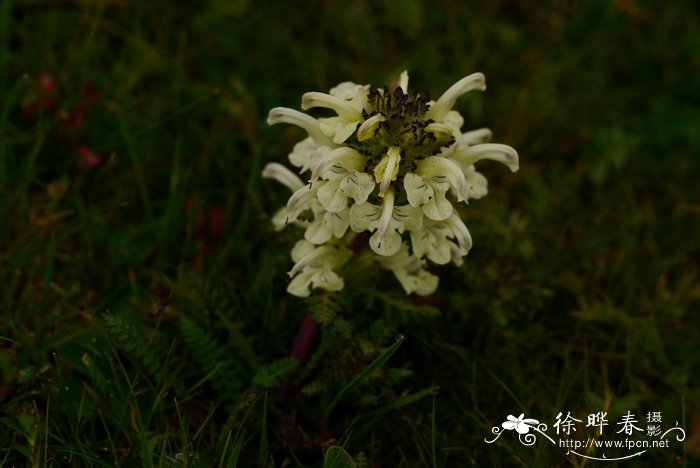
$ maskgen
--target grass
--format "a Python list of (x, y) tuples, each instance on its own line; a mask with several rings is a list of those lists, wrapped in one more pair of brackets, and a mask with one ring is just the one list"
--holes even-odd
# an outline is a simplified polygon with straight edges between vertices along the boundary
[[(492, 445), (484, 442), (509, 414), (539, 419), (551, 428), (557, 414), (608, 412), (611, 434), (623, 414), (662, 411), (664, 428), (683, 426), (688, 438), (629, 461), (637, 466), (694, 466), (699, 463), (700, 351), (698, 244), (693, 235), (700, 229), (699, 138), (698, 9), (688, 1), (662, 7), (641, 0), (574, 2), (552, 0), (534, 6), (515, 1), (426, 3), (414, 0), (319, 2), (305, 9), (287, 2), (212, 1), (173, 6), (167, 2), (14, 0), (0, 3), (0, 462), (1, 466), (320, 466), (386, 466), (612, 466), (571, 455), (543, 440), (524, 447), (510, 431)], [(424, 304), (406, 298), (393, 277), (348, 278), (345, 293), (300, 300), (285, 293), (293, 231), (273, 232), (268, 218), (286, 201), (283, 190), (258, 176), (264, 163), (283, 160), (301, 134), (291, 127), (265, 125), (267, 110), (278, 105), (298, 108), (301, 94), (311, 90), (325, 91), (343, 80), (384, 85), (407, 67), (412, 87), (438, 93), (469, 72), (484, 71), (490, 89), (463, 98), (456, 104), (470, 128), (491, 127), (497, 141), (513, 145), (521, 155), (521, 170), (516, 174), (483, 164), (491, 194), (461, 211), (476, 244), (463, 267), (440, 267), (440, 290)], [(323, 326), (316, 349), (303, 364), (287, 358), (301, 320), (310, 312)]]

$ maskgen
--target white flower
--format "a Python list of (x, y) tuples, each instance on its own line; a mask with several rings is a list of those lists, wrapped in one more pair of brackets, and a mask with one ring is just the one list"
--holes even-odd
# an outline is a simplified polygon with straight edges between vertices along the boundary
[(422, 209), (426, 217), (433, 220), (441, 220), (445, 219), (451, 215), (453, 210), (453, 205), (446, 197), (446, 193), (449, 189), (449, 183), (445, 181), (445, 177), (425, 177), (412, 173), (408, 173), (404, 179), (404, 186), (406, 191), (409, 204), (415, 207)]
[(519, 168), (519, 157), (517, 152), (511, 147), (506, 145), (500, 144), (485, 143), (459, 148), (451, 154), (451, 158), (459, 162), (462, 167), (466, 168), (483, 159), (488, 159), (500, 162), (509, 167), (512, 172), (516, 172)]
[(478, 90), (482, 91), (486, 90), (485, 77), (482, 73), (474, 73), (460, 80), (450, 87), (436, 102), (432, 104), (426, 115), (427, 119), (433, 119), (440, 123), (447, 115), (454, 105), (456, 101), (461, 95), (473, 90)]
[(453, 238), (456, 243), (450, 246), (452, 254), (452, 260), (456, 265), (461, 265), (462, 261), (462, 257), (468, 254), (472, 247), (472, 238), (466, 226), (461, 219), (454, 212), (445, 222), (449, 228), (452, 234), (447, 237)]
[(343, 265), (351, 257), (351, 252), (344, 247), (327, 245), (321, 246), (316, 246), (305, 240), (299, 240), (291, 251), (292, 258), (296, 263), (288, 274), (292, 279), (288, 286), (287, 291), (292, 294), (299, 297), (305, 297), (309, 296), (311, 288), (319, 288), (331, 291), (340, 291), (344, 285), (343, 279), (333, 270)]
[(288, 157), (291, 163), (295, 166), (300, 168), (300, 173), (304, 173), (310, 169), (320, 161), (324, 156), (330, 152), (333, 148), (327, 145), (320, 145), (314, 141), (310, 136), (295, 145)]
[(342, 238), (348, 230), (349, 224), (349, 208), (336, 212), (325, 211), (321, 208), (317, 208), (313, 210), (314, 212), (314, 221), (307, 224), (304, 236), (306, 240), (314, 244), (319, 245), (327, 242), (333, 237), (338, 238)]
[(448, 264), (452, 259), (451, 246), (454, 244), (448, 240), (448, 237), (454, 237), (448, 224), (442, 221), (434, 221), (429, 219), (425, 219), (421, 229), (415, 231), (410, 234), (413, 253), (419, 258), (426, 256), (428, 259), (437, 264)]
[(296, 220), (300, 214), (307, 210), (313, 210), (318, 205), (317, 193), (318, 189), (322, 186), (323, 182), (311, 185), (305, 185), (293, 193), (288, 201), (286, 209), (287, 217), (287, 222), (291, 222)]
[(452, 260), (456, 265), (461, 265), (463, 256), (467, 255), (472, 246), (471, 236), (466, 226), (456, 214), (452, 214), (444, 221), (434, 221), (426, 218), (421, 227), (411, 232), (411, 244), (413, 248), (413, 253), (420, 258), (424, 256), (436, 264), (446, 264)]
[(268, 125), (273, 125), (279, 123), (287, 123), (296, 125), (304, 129), (315, 142), (320, 145), (333, 145), (332, 140), (322, 132), (320, 124), (316, 119), (308, 115), (292, 109), (281, 107), (270, 109), (267, 120)]
[[(276, 163), (269, 163), (264, 168), (262, 172), (263, 177), (273, 179), (281, 183), (294, 192), (304, 187), (304, 184), (301, 179), (288, 169), (280, 164)], [(271, 219), (276, 231), (283, 229), (287, 225), (288, 219), (287, 208), (280, 208)]]
[(477, 171), (473, 165), (470, 165), (464, 171), (466, 181), (467, 179), (468, 188), (467, 199), (480, 199), (488, 193), (488, 183), (486, 178), (482, 174)]
[(357, 137), (360, 142), (365, 141), (371, 138), (376, 134), (378, 127), (380, 123), (386, 121), (386, 118), (381, 114), (375, 114), (375, 115), (364, 121), (358, 129), (357, 132)]
[(374, 205), (368, 202), (352, 206), (350, 210), (350, 228), (356, 232), (370, 231), (374, 232), (370, 239), (369, 243), (372, 250), (379, 255), (386, 256), (395, 254), (402, 244), (401, 233), (418, 229), (422, 223), (422, 216), (419, 210), (409, 205), (394, 207), (395, 196), (393, 190), (388, 190), (381, 206)]
[(410, 254), (407, 247), (404, 243), (394, 255), (380, 258), (379, 262), (382, 267), (392, 271), (404, 289), (407, 294), (415, 293), (422, 296), (431, 295), (438, 286), (439, 278), (424, 269), (425, 263), (415, 256)]
[(380, 184), (379, 196), (383, 198), (391, 182), (396, 180), (399, 167), (399, 163), (401, 159), (399, 147), (390, 147), (384, 157), (375, 168), (374, 171), (375, 180)]
[(349, 197), (356, 203), (364, 203), (374, 189), (375, 184), (370, 175), (361, 171), (365, 164), (365, 159), (356, 151), (347, 147), (340, 147), (329, 153), (318, 161), (313, 170), (311, 179), (313, 184), (320, 176), (327, 180), (318, 190), (318, 198), (324, 209), (333, 212), (338, 212), (347, 208)]
[(346, 82), (332, 89), (330, 94), (315, 92), (306, 93), (302, 97), (302, 109), (305, 110), (316, 107), (324, 107), (335, 111), (339, 117), (322, 118), (318, 120), (322, 132), (329, 137), (337, 144), (341, 144), (353, 134), (360, 123), (364, 120), (362, 112), (366, 103), (367, 86), (360, 86), (350, 82)]
[(491, 131), (483, 128), (462, 133), (463, 117), (453, 107), (461, 95), (473, 90), (486, 90), (485, 79), (482, 73), (471, 74), (453, 85), (436, 101), (431, 101), (427, 94), (408, 90), (409, 74), (404, 71), (399, 77), (397, 89), (373, 88), (349, 82), (342, 83), (328, 93), (310, 92), (303, 95), (301, 105), (303, 110), (319, 107), (332, 110), (336, 116), (315, 119), (306, 114), (287, 108), (271, 109), (267, 123), (291, 123), (304, 129), (309, 136), (296, 144), (289, 156), (290, 163), (299, 168), (301, 174), (309, 173), (307, 186), (301, 179), (279, 165), (266, 165), (263, 175), (277, 180), (293, 191), (286, 208), (276, 213), (272, 220), (278, 229), (289, 223), (303, 228), (305, 240), (297, 243), (293, 253), (296, 264), (290, 273), (294, 277), (289, 290), (295, 295), (309, 295), (311, 287), (337, 291), (344, 286), (342, 280), (333, 269), (345, 262), (351, 254), (343, 245), (349, 245), (357, 233), (370, 231), (369, 247), (382, 267), (392, 271), (407, 293), (430, 294), (437, 288), (438, 278), (424, 269), (427, 261), (442, 265), (451, 262), (460, 265), (472, 246), (471, 236), (454, 207), (454, 203), (480, 198), (488, 193), (487, 179), (475, 169), (475, 164), (484, 158), (499, 161), (515, 172), (519, 167), (518, 153), (510, 146), (490, 143)]
[(367, 174), (354, 171), (347, 171), (339, 168), (318, 191), (318, 198), (322, 206), (328, 211), (335, 212), (345, 209), (348, 205), (348, 199), (352, 199), (356, 203), (364, 203), (375, 186), (371, 177)]
[(465, 201), (468, 189), (464, 173), (461, 167), (452, 159), (440, 156), (431, 156), (419, 161), (417, 164), (416, 174), (426, 179), (431, 178), (443, 178), (457, 191), (457, 201)]

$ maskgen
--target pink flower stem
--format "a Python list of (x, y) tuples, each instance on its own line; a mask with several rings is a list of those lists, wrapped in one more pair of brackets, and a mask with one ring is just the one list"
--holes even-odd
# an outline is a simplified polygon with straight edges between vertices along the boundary
[(305, 316), (300, 327), (290, 354), (291, 357), (299, 360), (304, 361), (309, 353), (320, 328), (320, 325), (313, 318), (310, 314)]

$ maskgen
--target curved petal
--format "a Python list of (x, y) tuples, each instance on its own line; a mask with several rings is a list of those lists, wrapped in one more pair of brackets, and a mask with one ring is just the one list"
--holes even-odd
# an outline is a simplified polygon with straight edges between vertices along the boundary
[(466, 226), (461, 219), (454, 212), (446, 221), (447, 224), (452, 232), (452, 236), (457, 242), (461, 253), (462, 251), (464, 256), (472, 248), (472, 238)]
[(327, 146), (320, 146), (310, 137), (309, 137), (297, 143), (288, 157), (291, 163), (295, 166), (301, 168), (299, 172), (302, 173), (308, 170), (318, 162), (326, 153), (331, 151), (331, 148)]
[(414, 276), (412, 288), (415, 293), (420, 296), (427, 296), (433, 294), (437, 288), (439, 283), (439, 279), (437, 275), (432, 274), (425, 270), (421, 269)]
[(485, 76), (481, 73), (474, 73), (460, 80), (450, 87), (431, 107), (426, 114), (426, 118), (433, 119), (439, 122), (445, 117), (448, 111), (452, 109), (457, 99), (463, 94), (472, 90), (479, 90), (483, 91), (486, 89)]
[(312, 117), (308, 115), (290, 108), (278, 107), (270, 109), (267, 120), (268, 125), (273, 125), (279, 123), (287, 123), (299, 126), (305, 130), (313, 140), (320, 144), (330, 144), (331, 140), (322, 132), (318, 121)]
[(424, 178), (445, 177), (455, 189), (457, 191), (458, 201), (465, 201), (468, 188), (464, 173), (461, 167), (451, 159), (439, 156), (432, 156), (422, 160), (418, 163), (416, 173)]
[(383, 198), (390, 185), (391, 181), (396, 180), (399, 167), (399, 163), (401, 159), (399, 147), (390, 147), (387, 152), (387, 153), (377, 165), (374, 170), (375, 179), (380, 185), (379, 196)]
[(287, 212), (289, 220), (295, 220), (301, 212), (312, 207), (313, 202), (316, 198), (316, 193), (319, 186), (323, 185), (318, 183), (313, 186), (307, 185), (294, 192), (288, 201), (287, 206)]
[(339, 117), (332, 117), (328, 118), (323, 118), (319, 119), (320, 127), (321, 130), (326, 136), (330, 137), (335, 144), (340, 144), (344, 142), (354, 133), (358, 126), (360, 121), (354, 121), (348, 122)]
[(340, 184), (340, 180), (336, 179), (328, 181), (318, 189), (318, 200), (325, 210), (332, 212), (337, 212), (347, 208), (348, 202), (348, 198), (343, 191), (339, 189)]
[(366, 173), (358, 172), (353, 172), (341, 180), (340, 187), (343, 192), (354, 200), (354, 202), (359, 204), (365, 202), (374, 189), (376, 185), (372, 176)]
[(409, 205), (394, 207), (392, 215), (392, 222), (393, 228), (399, 230), (399, 232), (419, 230), (423, 223), (423, 216), (421, 210)]
[(367, 102), (367, 97), (369, 89), (369, 85), (361, 85), (351, 82), (343, 82), (330, 90), (329, 94), (342, 100), (347, 102), (360, 112), (364, 109)]
[(381, 243), (390, 231), (391, 221), (393, 217), (395, 195), (393, 190), (389, 190), (385, 195), (381, 210), (381, 218), (380, 216), (377, 232), (377, 239), (379, 245)]
[(361, 232), (374, 229), (378, 226), (381, 215), (381, 208), (366, 201), (365, 203), (353, 205), (350, 209), (350, 227), (355, 232)]
[(300, 297), (308, 297), (310, 294), (311, 278), (312, 280), (313, 273), (309, 272), (302, 272), (294, 277), (290, 282), (287, 288), (287, 292), (295, 296)]
[(312, 168), (312, 172), (311, 179), (314, 180), (319, 177), (323, 177), (329, 168), (337, 164), (349, 171), (360, 171), (364, 168), (365, 162), (365, 158), (357, 151), (349, 147), (342, 146), (331, 151), (319, 159)]
[(422, 207), (425, 216), (432, 220), (439, 221), (447, 219), (453, 212), (453, 206), (451, 202), (446, 199), (444, 192), (436, 191), (434, 197), (425, 204)]
[(323, 215), (323, 222), (324, 226), (334, 237), (339, 238), (343, 237), (349, 228), (349, 209), (346, 209), (339, 212), (329, 212)]
[(452, 157), (458, 161), (463, 167), (467, 167), (482, 159), (488, 159), (503, 163), (508, 166), (511, 172), (516, 172), (519, 168), (519, 156), (516, 150), (508, 145), (489, 143), (485, 143), (467, 147), (454, 153)]
[(398, 86), (402, 89), (404, 93), (407, 93), (408, 91), (409, 76), (407, 70), (405, 70), (400, 74)]
[(315, 107), (321, 107), (330, 109), (334, 111), (343, 119), (349, 122), (362, 120), (362, 115), (360, 111), (351, 105), (348, 101), (342, 100), (337, 97), (328, 94), (317, 92), (307, 92), (302, 97), (302, 102), (301, 106), (304, 111)]
[(304, 240), (301, 240), (296, 243), (292, 249), (291, 253), (291, 257), (294, 262), (297, 262), (310, 253), (316, 248), (316, 246)]
[(314, 288), (320, 288), (332, 292), (342, 290), (344, 286), (344, 279), (332, 270), (317, 271), (312, 277), (311, 282)]
[[(332, 254), (333, 250), (330, 246), (323, 246), (315, 247), (314, 249), (307, 253), (297, 261), (293, 267), (288, 273), (289, 277), (293, 277), (308, 266), (313, 264), (326, 255)], [(297, 245), (301, 242), (306, 242), (304, 241), (299, 241)]]
[(453, 128), (451, 125), (443, 123), (431, 123), (424, 129), (428, 132), (432, 133), (438, 141), (444, 141), (448, 139), (452, 136), (453, 132)]
[(395, 254), (400, 248), (402, 244), (401, 236), (394, 230), (390, 230), (386, 232), (384, 236), (380, 238), (379, 231), (377, 231), (370, 237), (369, 244), (372, 250), (377, 254), (383, 256), (389, 256)]
[(434, 197), (434, 192), (432, 186), (427, 183), (424, 178), (413, 173), (407, 173), (404, 178), (404, 187), (407, 195), (407, 199), (410, 205), (415, 207), (419, 207), (428, 202), (432, 198)]
[(326, 242), (332, 238), (332, 232), (326, 227), (323, 217), (316, 216), (318, 217), (305, 229), (304, 238), (308, 241), (316, 245), (320, 245)]
[(377, 130), (380, 123), (386, 120), (384, 116), (380, 113), (378, 113), (364, 121), (360, 126), (357, 131), (357, 139), (362, 142), (367, 140), (375, 136)]
[(490, 129), (485, 128), (478, 129), (463, 133), (458, 139), (458, 144), (461, 146), (469, 146), (477, 144), (486, 143), (490, 141), (492, 137), (492, 133)]
[(303, 181), (294, 173), (284, 166), (278, 163), (268, 163), (264, 168), (261, 175), (266, 178), (270, 178), (275, 180), (289, 188), (293, 192), (297, 191), (305, 185)]
[(465, 171), (465, 176), (467, 180), (469, 185), (469, 189), (468, 198), (474, 199), (478, 199), (484, 197), (488, 192), (488, 183), (486, 178), (482, 174), (475, 170), (473, 166), (470, 166), (470, 170)]

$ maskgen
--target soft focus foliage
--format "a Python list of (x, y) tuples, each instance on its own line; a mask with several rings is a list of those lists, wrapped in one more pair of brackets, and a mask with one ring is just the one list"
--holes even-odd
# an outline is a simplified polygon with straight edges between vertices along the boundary
[[(352, 460), (359, 466), (563, 466), (571, 463), (562, 449), (521, 446), (514, 437), (484, 444), (492, 426), (521, 413), (551, 425), (557, 413), (608, 411), (611, 420), (630, 412), (662, 411), (669, 426), (676, 420), (689, 431), (687, 443), (645, 453), (634, 466), (694, 465), (700, 454), (700, 319), (699, 310), (700, 138), (699, 16), (695, 2), (520, 0), (469, 1), (355, 0), (301, 3), (209, 0), (205, 2), (3, 0), (0, 7), (0, 464), (11, 466), (315, 466)], [(299, 97), (309, 90), (328, 90), (342, 82), (389, 84), (407, 68), (413, 84), (437, 97), (460, 77), (480, 70), (488, 79), (488, 93), (471, 93), (454, 104), (468, 130), (489, 127), (499, 142), (517, 148), (524, 164), (515, 176), (497, 165), (479, 165), (491, 187), (489, 196), (457, 208), (476, 243), (462, 266), (440, 265), (440, 286), (431, 297), (408, 300), (391, 273), (362, 267), (346, 273), (343, 291), (300, 299), (286, 293), (290, 251), (298, 239), (291, 228), (276, 233), (269, 219), (288, 200), (283, 188), (259, 175), (267, 163), (280, 162), (306, 134), (293, 126), (266, 126), (266, 116), (273, 107), (300, 108)], [(304, 363), (287, 357), (300, 323), (310, 312), (322, 326), (316, 345)], [(336, 125), (334, 136), (341, 140), (346, 129)], [(322, 110), (308, 109), (313, 117), (328, 117)]]

